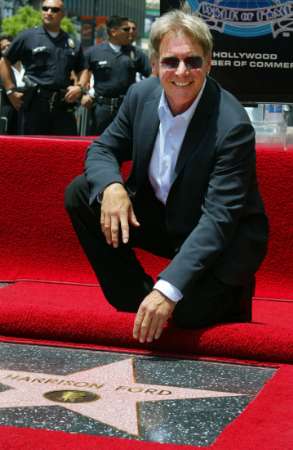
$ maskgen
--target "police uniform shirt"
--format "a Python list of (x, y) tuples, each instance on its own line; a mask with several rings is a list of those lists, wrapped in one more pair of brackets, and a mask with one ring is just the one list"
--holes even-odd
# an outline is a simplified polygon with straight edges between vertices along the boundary
[(109, 44), (108, 42), (104, 42), (88, 49), (85, 55), (86, 64), (86, 68), (92, 71), (94, 78), (94, 88), (97, 95), (113, 98), (118, 97), (126, 93), (130, 85), (134, 83), (136, 79), (136, 72), (140, 73), (147, 78), (151, 74), (151, 68), (148, 58), (143, 51), (131, 45), (121, 47), (120, 51), (116, 52)]
[(70, 77), (72, 69), (77, 73), (81, 71), (85, 68), (85, 63), (84, 58), (80, 44), (75, 42), (67, 33), (61, 30), (59, 34), (55, 38), (48, 33), (44, 27), (37, 27), (25, 31), (18, 35), (13, 41), (6, 55), (7, 59), (13, 64), (20, 59), (29, 78), (39, 85), (53, 89), (60, 89), (65, 88), (70, 85)]

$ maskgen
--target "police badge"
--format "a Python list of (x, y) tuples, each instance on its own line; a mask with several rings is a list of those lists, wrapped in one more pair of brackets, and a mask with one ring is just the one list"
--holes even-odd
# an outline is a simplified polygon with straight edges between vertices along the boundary
[(74, 49), (76, 45), (75, 44), (74, 40), (72, 38), (68, 38), (68, 39), (67, 43), (68, 41), (68, 46), (73, 49)]

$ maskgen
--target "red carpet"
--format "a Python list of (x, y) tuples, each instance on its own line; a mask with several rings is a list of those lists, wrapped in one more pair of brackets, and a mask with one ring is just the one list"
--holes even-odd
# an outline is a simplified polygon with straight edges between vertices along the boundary
[[(0, 319), (2, 335), (24, 337), (45, 340), (59, 340), (63, 341), (105, 345), (113, 347), (136, 348), (147, 348), (151, 350), (191, 355), (198, 354), (213, 356), (224, 356), (234, 358), (261, 361), (270, 361), (293, 362), (293, 336), (292, 323), (293, 303), (255, 301), (253, 323), (247, 324), (225, 324), (194, 331), (178, 329), (171, 326), (166, 329), (160, 340), (152, 344), (143, 345), (138, 343), (132, 338), (133, 314), (116, 312), (104, 299), (102, 294), (97, 287), (74, 286), (37, 283), (21, 283), (0, 289)], [(267, 310), (272, 312), (262, 319)]]
[(271, 150), (267, 148), (258, 147), (257, 156), (257, 170), (260, 187), (269, 219), (270, 223), (270, 237), (268, 254), (261, 269), (258, 273), (257, 280), (257, 288), (256, 295), (261, 297), (276, 298), (287, 298), (293, 300), (293, 198), (292, 194), (293, 190), (293, 148), (291, 147), (286, 151)]
[[(100, 299), (101, 295), (95, 286), (97, 282), (79, 246), (63, 208), (63, 195), (65, 187), (73, 177), (82, 171), (84, 157), (88, 142), (79, 140), (13, 138), (1, 136), (0, 141), (1, 217), (0, 263), (0, 276), (3, 281), (17, 281), (22, 280), (41, 281), (45, 283), (20, 283), (0, 290), (0, 334), (8, 336), (19, 336), (130, 347), (137, 346), (131, 336), (133, 318), (131, 314), (118, 314)], [(194, 331), (175, 330), (172, 326), (165, 332), (164, 336), (154, 347), (159, 350), (252, 359), (270, 361), (293, 362), (293, 332), (292, 328), (293, 314), (293, 210), (292, 203), (293, 181), (293, 152), (264, 149), (258, 149), (257, 162), (260, 185), (270, 220), (271, 235), (268, 255), (258, 275), (253, 314), (254, 320), (252, 324), (237, 324), (221, 325), (204, 330)], [(155, 258), (144, 252), (138, 254), (151, 274), (158, 272), (164, 260)], [(47, 284), (53, 281), (78, 284), (77, 286), (68, 284)]]

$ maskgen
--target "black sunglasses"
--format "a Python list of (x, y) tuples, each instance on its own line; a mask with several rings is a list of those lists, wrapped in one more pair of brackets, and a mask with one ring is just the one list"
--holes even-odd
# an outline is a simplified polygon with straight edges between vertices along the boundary
[(47, 12), (50, 10), (51, 10), (51, 12), (55, 14), (56, 13), (60, 12), (61, 10), (61, 8), (60, 7), (56, 7), (42, 6), (42, 11)]
[(187, 70), (198, 69), (202, 67), (203, 63), (203, 58), (199, 56), (189, 56), (183, 59), (180, 59), (174, 56), (175, 57), (171, 56), (169, 57), (165, 57), (161, 59), (160, 64), (166, 68), (166, 69), (170, 69), (173, 70), (177, 69), (180, 63), (180, 61), (184, 61), (185, 66)]

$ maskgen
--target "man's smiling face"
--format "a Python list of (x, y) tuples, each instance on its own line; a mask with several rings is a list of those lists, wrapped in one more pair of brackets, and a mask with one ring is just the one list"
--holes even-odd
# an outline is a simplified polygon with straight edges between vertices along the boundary
[[(202, 48), (199, 44), (195, 42), (187, 35), (180, 33), (169, 32), (163, 38), (160, 45), (159, 53), (159, 57), (155, 64), (155, 74), (159, 76), (163, 88), (171, 110), (174, 115), (184, 112), (192, 103), (198, 94), (203, 85), (205, 78), (211, 67), (211, 57), (205, 56)], [(203, 60), (201, 67), (194, 68), (185, 63), (190, 60), (190, 57), (199, 57)], [(171, 56), (173, 60), (178, 60), (178, 67), (169, 67), (165, 63)]]

